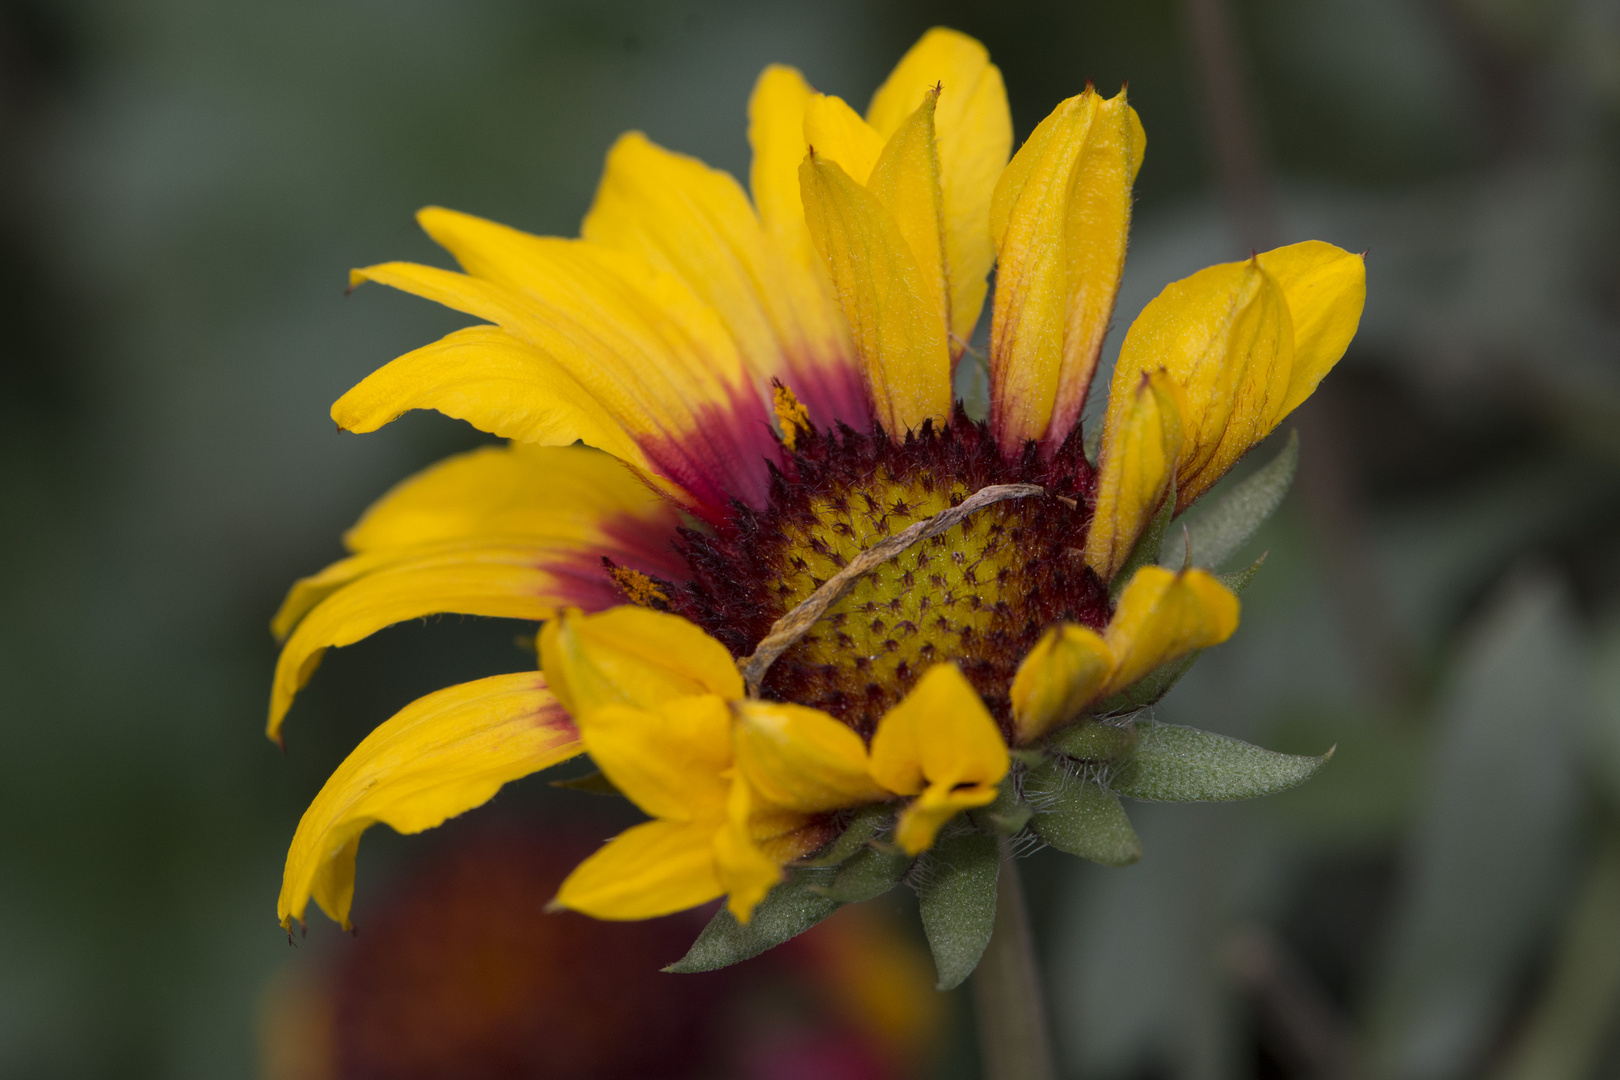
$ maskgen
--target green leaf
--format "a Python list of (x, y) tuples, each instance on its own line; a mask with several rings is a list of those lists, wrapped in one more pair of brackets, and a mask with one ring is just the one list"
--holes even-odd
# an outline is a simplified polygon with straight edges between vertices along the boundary
[(1178, 531), (1162, 538), (1162, 546), (1155, 549), (1161, 566), (1178, 568), (1186, 562), (1190, 542), (1192, 566), (1217, 568), (1245, 545), (1283, 501), (1295, 477), (1298, 461), (1298, 434), (1294, 430), (1283, 448), (1272, 461), (1234, 486), (1215, 504), (1188, 523), (1185, 537)]
[(1175, 511), (1176, 499), (1175, 481), (1172, 475), (1164, 500), (1127, 558), (1109, 584), (1110, 600), (1116, 601), (1138, 569), (1156, 562)]
[(956, 834), (936, 843), (925, 876), (918, 886), (920, 913), (938, 973), (937, 990), (949, 990), (963, 982), (977, 965), (991, 935), (995, 919), (997, 882), (999, 873), (999, 849), (996, 839), (977, 832)]
[(1132, 725), (1109, 723), (1087, 718), (1060, 729), (1048, 738), (1047, 743), (1052, 750), (1068, 758), (1086, 761), (1110, 761), (1130, 753), (1136, 745), (1137, 738)]
[(1224, 801), (1250, 798), (1283, 791), (1305, 781), (1332, 756), (1332, 750), (1318, 757), (1280, 754), (1229, 737), (1186, 727), (1150, 723), (1138, 725), (1138, 749), (1109, 780), (1109, 787), (1119, 795), (1153, 801)]
[(874, 845), (868, 844), (844, 862), (829, 885), (809, 885), (812, 890), (842, 903), (863, 902), (884, 894), (897, 885), (914, 862), (914, 858), (902, 850), (887, 844)]
[(1019, 799), (1011, 772), (999, 784), (995, 801), (987, 806), (969, 812), (970, 819), (983, 831), (1008, 836), (1014, 835), (1021, 831), (1027, 823), (1031, 814), (1030, 808)]
[(749, 959), (798, 935), (830, 915), (840, 906), (840, 902), (816, 891), (812, 886), (829, 884), (833, 876), (825, 870), (794, 871), (788, 880), (775, 886), (754, 911), (748, 923), (740, 924), (727, 908), (722, 907), (700, 934), (686, 955), (663, 970), (674, 973), (691, 973), (715, 970)]
[(551, 781), (549, 786), (559, 788), (580, 791), (592, 794), (623, 797), (622, 793), (599, 770), (578, 777), (562, 780)]
[(808, 867), (830, 867), (840, 865), (864, 848), (868, 842), (885, 830), (892, 822), (894, 807), (886, 804), (874, 804), (860, 809), (850, 820), (842, 833), (817, 857), (803, 861), (802, 865)]
[(1024, 781), (1025, 795), (1038, 810), (1031, 821), (1035, 832), (1045, 841), (1059, 850), (1108, 866), (1125, 866), (1140, 861), (1142, 846), (1118, 798), (1094, 780), (1074, 777), (1054, 765), (1030, 772)]
[(1157, 702), (1181, 679), (1196, 661), (1202, 651), (1195, 651), (1161, 666), (1123, 690), (1090, 707), (1087, 711), (1095, 716), (1118, 716), (1133, 713)]

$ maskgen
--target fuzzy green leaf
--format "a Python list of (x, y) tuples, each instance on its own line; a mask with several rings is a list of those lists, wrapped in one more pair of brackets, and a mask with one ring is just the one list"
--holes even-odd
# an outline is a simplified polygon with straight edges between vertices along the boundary
[(748, 923), (742, 925), (724, 906), (711, 920), (682, 959), (663, 970), (674, 973), (690, 973), (716, 970), (756, 956), (798, 935), (829, 916), (840, 906), (840, 902), (818, 892), (812, 886), (829, 884), (833, 876), (826, 870), (793, 871), (788, 880), (775, 886), (754, 911)]
[(1162, 546), (1155, 549), (1160, 565), (1179, 569), (1187, 560), (1189, 545), (1193, 567), (1217, 568), (1242, 548), (1281, 504), (1295, 477), (1298, 461), (1298, 434), (1292, 431), (1286, 444), (1273, 460), (1233, 487), (1217, 502), (1188, 523), (1185, 535), (1178, 529), (1162, 538)]
[(842, 903), (863, 902), (884, 894), (898, 884), (915, 859), (903, 851), (888, 844), (866, 845), (841, 865), (831, 883), (825, 886), (811, 885), (812, 890)]
[(1136, 751), (1109, 780), (1109, 786), (1119, 795), (1151, 801), (1226, 801), (1250, 798), (1280, 792), (1304, 782), (1332, 756), (1332, 750), (1318, 757), (1281, 754), (1239, 740), (1191, 728), (1150, 723), (1137, 725), (1139, 741)]
[(1026, 796), (1037, 810), (1032, 820), (1033, 829), (1045, 841), (1059, 850), (1108, 866), (1124, 866), (1137, 862), (1142, 857), (1142, 846), (1118, 798), (1094, 780), (1070, 776), (1057, 766), (1047, 766), (1027, 774), (1024, 786)]
[(990, 939), (995, 920), (999, 857), (998, 841), (981, 833), (960, 833), (937, 843), (918, 889), (920, 913), (936, 966), (938, 990), (949, 990), (959, 985), (972, 973)]
[(840, 865), (864, 848), (868, 842), (880, 834), (892, 823), (894, 806), (883, 804), (875, 804), (859, 809), (849, 821), (844, 830), (820, 855), (804, 861), (802, 865), (809, 867), (828, 867)]

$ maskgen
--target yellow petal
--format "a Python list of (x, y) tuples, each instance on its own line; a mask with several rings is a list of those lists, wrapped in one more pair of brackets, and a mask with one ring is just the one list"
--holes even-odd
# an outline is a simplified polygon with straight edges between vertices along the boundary
[(1137, 571), (1122, 594), (1115, 612), (1103, 636), (1117, 666), (1100, 693), (1107, 695), (1125, 688), (1156, 668), (1187, 653), (1224, 642), (1238, 626), (1240, 605), (1237, 597), (1205, 571), (1195, 569), (1177, 573), (1155, 566), (1145, 566)]
[(302, 817), (288, 854), (277, 914), (284, 926), (302, 918), (312, 897), (329, 916), (347, 927), (354, 889), (354, 865), (360, 834), (373, 823), (384, 822), (403, 834), (420, 832), (486, 802), (505, 783), (572, 757), (582, 750), (575, 728), (536, 672), (496, 676), (442, 690), (416, 701), (377, 728), (339, 766)]
[(582, 717), (579, 726), (585, 747), (605, 776), (628, 798), (651, 816), (674, 821), (711, 820), (720, 814), (729, 784), (721, 775), (732, 767), (731, 718), (725, 702), (713, 694), (704, 694), (668, 700), (651, 709), (619, 704), (601, 706)]
[[(941, 322), (948, 332), (950, 321), (950, 290), (947, 271), (939, 162), (934, 129), (934, 114), (938, 95), (931, 92), (886, 143), (866, 185), (892, 215), (919, 269), (924, 297), (934, 303)], [(953, 342), (952, 354), (959, 353), (960, 348)]]
[(987, 804), (994, 799), (996, 786), (1008, 771), (1010, 759), (999, 730), (972, 686), (952, 664), (936, 664), (925, 673), (907, 696), (881, 719), (871, 742), (871, 775), (880, 785), (899, 795), (921, 795), (902, 813), (895, 840), (914, 855), (930, 845), (940, 825), (962, 809)]
[(737, 764), (742, 775), (763, 798), (779, 806), (805, 812), (826, 811), (887, 800), (891, 795), (870, 778), (865, 744), (851, 728), (819, 710), (787, 703), (748, 700), (733, 702)]
[(996, 784), (974, 784), (950, 789), (942, 785), (931, 785), (901, 812), (896, 821), (894, 841), (909, 854), (916, 855), (932, 846), (940, 828), (963, 811), (987, 805), (995, 800), (997, 793)]
[(857, 184), (866, 185), (884, 147), (885, 139), (845, 102), (836, 96), (815, 94), (806, 101), (803, 125), (805, 141), (818, 157), (838, 163)]
[(1019, 666), (1011, 685), (1011, 700), (1016, 731), (1020, 742), (1028, 742), (1075, 717), (1102, 689), (1113, 667), (1113, 657), (1102, 637), (1090, 628), (1065, 622), (1050, 629), (1029, 652)]
[(537, 447), (516, 444), (502, 447), (485, 447), (453, 456), (401, 482), (370, 507), (343, 538), (348, 549), (361, 552), (444, 541), (499, 537), (578, 545), (583, 552), (610, 556), (616, 561), (666, 578), (683, 574), (683, 567), (668, 546), (681, 519), (678, 511), (614, 457), (581, 446)]
[(564, 446), (579, 440), (606, 451), (648, 475), (656, 468), (631, 433), (649, 431), (651, 423), (638, 414), (614, 414), (551, 357), (496, 327), (480, 326), (457, 331), (433, 344), (401, 356), (364, 379), (332, 406), (332, 418), (344, 431), (371, 433), (412, 409), (433, 409), (501, 437), (548, 446)]
[(782, 868), (755, 843), (751, 826), (754, 808), (753, 794), (746, 780), (739, 778), (732, 783), (728, 797), (726, 821), (714, 836), (713, 847), (718, 876), (728, 896), (727, 906), (740, 923), (747, 923), (754, 909), (770, 890), (782, 877)]
[(675, 615), (632, 606), (618, 606), (593, 616), (567, 610), (546, 625), (541, 635), (541, 658), (554, 692), (575, 717), (588, 722), (591, 711), (616, 702), (651, 709), (674, 697), (713, 693), (729, 701), (743, 696), (743, 684), (734, 662), (726, 648), (695, 625)]
[(806, 107), (815, 93), (797, 69), (782, 65), (770, 65), (759, 75), (749, 101), (749, 139), (753, 154), (749, 181), (754, 203), (765, 227), (779, 242), (795, 240), (802, 235), (808, 247), (798, 173), (807, 149), (804, 133)]
[(297, 692), (310, 680), (326, 648), (350, 645), (392, 624), (441, 613), (535, 620), (546, 619), (562, 604), (613, 602), (612, 588), (603, 575), (580, 577), (574, 565), (579, 553), (571, 547), (551, 549), (536, 545), (473, 542), (431, 545), (396, 559), (374, 555), (355, 556), (354, 563), (383, 562), (332, 592), (304, 616), (283, 647), (274, 676), (267, 734), (278, 741), (281, 723)]
[(1145, 149), (1140, 123), (1122, 92), (1107, 101), (1090, 89), (1060, 104), (1037, 128), (1006, 169), (996, 187), (990, 217), (998, 253), (998, 282), (991, 341), (992, 426), (1005, 456), (1015, 456), (1029, 439), (1052, 449), (1063, 442), (1078, 421), (1110, 321), (1124, 263), (1132, 200), (1131, 189)]
[(702, 822), (651, 821), (631, 828), (615, 837), (577, 867), (563, 883), (553, 903), (604, 920), (641, 920), (684, 910), (713, 900), (724, 892), (717, 874), (712, 841), (719, 823), (711, 820)]
[(920, 427), (925, 420), (945, 421), (951, 408), (950, 362), (938, 306), (928, 295), (923, 275), (893, 216), (876, 197), (858, 184), (837, 164), (810, 156), (800, 168), (801, 185), (810, 233), (827, 263), (864, 368), (877, 422), (895, 438)]
[(941, 87), (935, 118), (943, 204), (945, 260), (950, 280), (950, 330), (953, 356), (960, 353), (977, 323), (987, 288), (986, 277), (994, 257), (987, 222), (992, 192), (1011, 151), (1012, 125), (1001, 74), (979, 42), (955, 31), (937, 27), (926, 32), (902, 59), (872, 99), (866, 118), (883, 138), (890, 138), (936, 85)]
[(493, 321), (516, 338), (548, 355), (633, 436), (661, 474), (711, 507), (724, 508), (732, 495), (762, 505), (768, 474), (765, 463), (777, 454), (764, 406), (728, 334), (713, 310), (674, 276), (660, 273), (636, 257), (579, 241), (533, 236), (466, 215), (431, 207), (418, 214), (423, 227), (469, 270), (465, 276), (414, 264), (392, 263), (351, 272), (351, 281), (375, 280)]
[(1161, 369), (1140, 373), (1134, 386), (1121, 387), (1116, 375), (1101, 443), (1094, 512), (1087, 538), (1085, 561), (1105, 582), (1110, 581), (1127, 559), (1138, 538), (1164, 500), (1184, 444), (1182, 415), (1185, 407), (1181, 386)]
[[(1162, 366), (1184, 390), (1184, 444), (1177, 475), (1178, 510), (1184, 508), (1215, 483), (1236, 460), (1274, 427), (1287, 395), (1294, 354), (1292, 327), (1284, 292), (1257, 257), (1246, 261), (1212, 266), (1168, 287), (1142, 311), (1127, 333), (1115, 371), (1112, 394), (1130, 387), (1143, 371)], [(1110, 419), (1117, 407), (1111, 395)]]
[[(776, 378), (793, 387), (807, 404), (821, 428), (840, 420), (865, 424), (866, 409), (847, 400), (851, 389), (859, 389), (859, 372), (842, 341), (829, 341), (824, 324), (830, 299), (820, 281), (768, 234), (740, 186), (730, 175), (653, 144), (637, 131), (621, 137), (610, 152), (594, 203), (583, 224), (582, 236), (592, 243), (628, 252), (682, 281), (718, 313), (751, 371), (763, 383)], [(802, 147), (793, 159), (796, 207), (796, 169)]]
[[(784, 335), (789, 350), (803, 350), (793, 361), (801, 383), (806, 373), (816, 372), (815, 381), (823, 385), (821, 411), (840, 417), (858, 430), (869, 428), (871, 415), (864, 384), (848, 329), (821, 255), (815, 249), (806, 226), (798, 170), (807, 150), (804, 129), (805, 110), (814, 92), (796, 69), (773, 64), (762, 71), (749, 101), (749, 138), (753, 153), (750, 182), (755, 207), (776, 254), (791, 268), (780, 295), (775, 297), (777, 309), (798, 322), (802, 345), (796, 346)], [(825, 422), (811, 398), (818, 395), (808, 384), (802, 390), (818, 422)], [(799, 383), (787, 380), (799, 392)]]
[(1278, 282), (1286, 298), (1293, 327), (1295, 353), (1287, 393), (1272, 425), (1279, 422), (1303, 402), (1344, 354), (1357, 329), (1365, 301), (1365, 266), (1363, 257), (1319, 241), (1308, 241), (1265, 252), (1258, 256), (1261, 266)]

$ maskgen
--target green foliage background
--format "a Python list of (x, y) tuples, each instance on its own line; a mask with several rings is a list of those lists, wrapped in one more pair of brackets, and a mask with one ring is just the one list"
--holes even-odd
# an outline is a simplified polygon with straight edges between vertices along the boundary
[[(0, 598), (0, 922), (0, 1075), (38, 1077), (216, 1077), (252, 1075), (254, 1009), (265, 980), (290, 954), (272, 916), (281, 860), (301, 808), (362, 733), (423, 691), (517, 666), (510, 626), (458, 620), (397, 628), (331, 657), (292, 716), (287, 758), (260, 735), (274, 648), (264, 625), (287, 583), (338, 555), (337, 534), (388, 484), (479, 436), (438, 416), (413, 416), (367, 438), (335, 433), (327, 406), (370, 369), (465, 320), (377, 287), (344, 298), (347, 268), (390, 258), (442, 259), (410, 221), (417, 207), (437, 202), (540, 232), (574, 232), (610, 139), (629, 127), (743, 175), (745, 99), (757, 70), (773, 59), (799, 64), (818, 87), (861, 103), (907, 44), (936, 22), (979, 35), (1006, 73), (1019, 137), (1089, 76), (1108, 92), (1125, 79), (1150, 136), (1119, 328), (1169, 279), (1247, 252), (1214, 185), (1209, 128), (1180, 3), (687, 2), (8, 0), (0, 4)], [(1607, 0), (1245, 0), (1236, 18), (1286, 241), (1315, 237), (1370, 253), (1367, 316), (1350, 354), (1302, 421), (1302, 483), (1253, 550), (1271, 549), (1236, 640), (1202, 659), (1158, 715), (1300, 753), (1339, 752), (1307, 787), (1254, 805), (1130, 808), (1148, 855), (1137, 867), (1111, 871), (1043, 853), (1028, 866), (1065, 1069), (1075, 1077), (1313, 1076), (1355, 1061), (1355, 1074), (1416, 1080), (1594, 1077), (1620, 1070), (1620, 576), (1620, 222), (1620, 4)], [(416, 842), (374, 837), (362, 862), (361, 910)]]

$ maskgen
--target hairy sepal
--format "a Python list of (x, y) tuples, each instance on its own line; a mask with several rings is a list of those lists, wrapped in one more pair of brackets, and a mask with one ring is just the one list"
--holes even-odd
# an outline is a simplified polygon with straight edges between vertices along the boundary
[(717, 970), (756, 956), (799, 935), (832, 914), (842, 904), (811, 887), (830, 884), (833, 879), (831, 870), (790, 870), (787, 880), (775, 886), (754, 910), (746, 924), (739, 923), (727, 908), (722, 907), (704, 929), (683, 958), (662, 970), (673, 973), (693, 973)]
[(1282, 503), (1297, 473), (1299, 440), (1296, 431), (1291, 433), (1282, 450), (1266, 465), (1235, 485), (1207, 510), (1193, 516), (1185, 531), (1174, 530), (1162, 535), (1156, 548), (1159, 565), (1172, 569), (1186, 564), (1215, 570), (1245, 546)]
[(1025, 794), (1038, 809), (1032, 820), (1033, 831), (1054, 848), (1111, 867), (1127, 866), (1139, 861), (1143, 852), (1142, 846), (1118, 798), (1095, 778), (1071, 775), (1054, 763), (1032, 771), (1025, 779)]
[(992, 837), (976, 832), (962, 832), (940, 841), (932, 851), (927, 868), (917, 886), (921, 917), (936, 967), (938, 990), (949, 990), (961, 984), (976, 967), (990, 939), (995, 920), (999, 859), (998, 842)]
[(1188, 727), (1148, 723), (1137, 725), (1139, 743), (1135, 751), (1109, 779), (1109, 787), (1119, 795), (1143, 800), (1167, 802), (1239, 800), (1277, 793), (1299, 785), (1312, 776), (1334, 754), (1332, 749), (1319, 757), (1277, 753), (1236, 739)]

